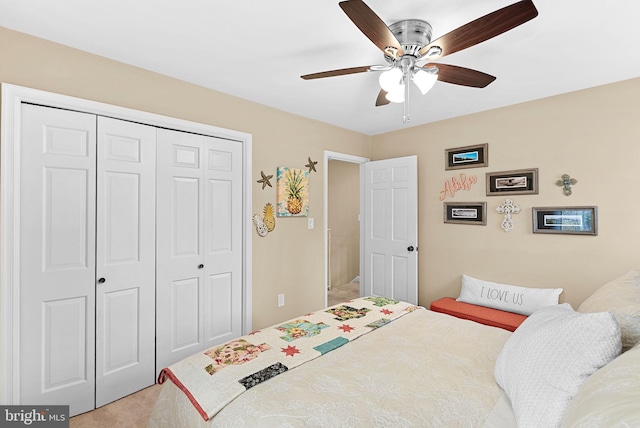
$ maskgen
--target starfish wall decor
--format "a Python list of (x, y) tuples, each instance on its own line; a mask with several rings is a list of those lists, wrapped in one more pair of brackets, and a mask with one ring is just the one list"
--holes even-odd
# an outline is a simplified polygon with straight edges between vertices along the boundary
[(265, 175), (263, 171), (261, 171), (261, 176), (263, 177), (259, 180), (257, 180), (257, 182), (262, 184), (262, 189), (264, 190), (267, 185), (270, 187), (272, 187), (270, 180), (273, 176), (274, 175)]
[(309, 169), (309, 173), (313, 171), (313, 172), (317, 172), (315, 166), (318, 162), (316, 161), (312, 161), (310, 157), (308, 157), (308, 161), (309, 163), (304, 166)]

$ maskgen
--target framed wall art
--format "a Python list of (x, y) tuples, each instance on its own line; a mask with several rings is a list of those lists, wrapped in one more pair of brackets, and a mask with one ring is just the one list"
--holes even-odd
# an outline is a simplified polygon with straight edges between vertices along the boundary
[(450, 170), (466, 168), (484, 167), (488, 166), (488, 144), (483, 144), (449, 149), (445, 149), (445, 170)]
[(512, 195), (519, 194), (538, 194), (538, 168), (526, 169), (486, 173), (486, 196), (496, 196), (506, 194)]
[(588, 235), (597, 235), (597, 206), (584, 206), (582, 207), (533, 207), (533, 233), (577, 234)]
[(308, 188), (309, 180), (308, 178), (309, 172), (301, 169), (284, 167), (277, 167), (277, 217), (298, 216), (307, 216), (309, 209), (309, 192)]
[(444, 223), (479, 225), (486, 225), (486, 216), (487, 202), (444, 202)]

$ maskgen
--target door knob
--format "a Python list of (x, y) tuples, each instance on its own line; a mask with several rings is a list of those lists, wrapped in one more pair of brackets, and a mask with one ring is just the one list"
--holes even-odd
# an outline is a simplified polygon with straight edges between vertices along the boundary
[(412, 246), (410, 246), (406, 249), (410, 252), (413, 252), (414, 251), (414, 247)]
[(204, 264), (199, 264), (198, 267), (198, 269), (203, 269), (204, 268)]
[(106, 282), (106, 279), (104, 278), (99, 278), (98, 281), (98, 283), (102, 284)]

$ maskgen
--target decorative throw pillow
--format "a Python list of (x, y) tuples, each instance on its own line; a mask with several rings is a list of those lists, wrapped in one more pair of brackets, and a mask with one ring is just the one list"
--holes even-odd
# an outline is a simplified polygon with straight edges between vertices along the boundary
[(461, 292), (457, 300), (463, 302), (526, 315), (530, 315), (538, 309), (549, 306), (558, 304), (559, 297), (563, 290), (562, 288), (537, 288), (523, 287), (486, 281), (463, 275), (462, 282)]
[(510, 399), (519, 428), (557, 427), (562, 420), (565, 409), (582, 384), (590, 375), (616, 357), (620, 352), (621, 347), (619, 327), (612, 313), (606, 312), (584, 314), (574, 311), (569, 303), (539, 309), (526, 320), (521, 325), (509, 338), (497, 358), (495, 369), (495, 378)]
[(640, 427), (640, 413), (639, 409), (640, 397), (640, 347), (635, 347), (618, 357), (600, 369), (586, 380), (568, 406), (562, 424), (562, 428), (601, 427)]
[(622, 351), (624, 352), (631, 348), (640, 342), (640, 271), (633, 270), (624, 275), (609, 282), (596, 291), (579, 306), (578, 312), (592, 312), (611, 311), (616, 318), (620, 326), (622, 335)]

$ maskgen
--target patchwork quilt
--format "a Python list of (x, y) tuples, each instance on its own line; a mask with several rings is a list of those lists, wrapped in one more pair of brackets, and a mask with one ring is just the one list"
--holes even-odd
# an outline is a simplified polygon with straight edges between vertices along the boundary
[(405, 302), (379, 297), (364, 297), (306, 315), (266, 329), (256, 331), (229, 342), (194, 355), (163, 369), (159, 376), (158, 383), (164, 383), (168, 378), (183, 391), (205, 421), (210, 419), (236, 397), (254, 386), (315, 358), (323, 355), (391, 322), (395, 319), (422, 308)]

